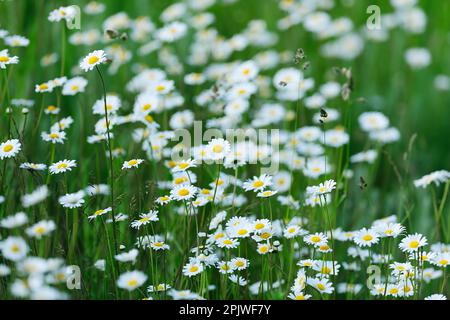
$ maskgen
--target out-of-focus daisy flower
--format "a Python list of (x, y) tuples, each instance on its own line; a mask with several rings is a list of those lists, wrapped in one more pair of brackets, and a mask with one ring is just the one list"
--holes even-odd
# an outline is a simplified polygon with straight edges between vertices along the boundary
[(72, 209), (81, 207), (84, 203), (85, 202), (84, 198), (85, 194), (84, 191), (78, 191), (78, 192), (70, 194), (65, 194), (67, 195), (61, 196), (58, 200), (59, 202), (63, 207)]
[(0, 69), (6, 69), (6, 65), (12, 64), (16, 64), (19, 62), (19, 58), (16, 56), (9, 56), (8, 50), (6, 49), (1, 51), (0, 52)]
[(124, 262), (130, 262), (133, 264), (135, 264), (139, 251), (138, 249), (131, 249), (130, 251), (121, 253), (114, 256), (114, 257), (117, 261)]
[(431, 62), (431, 55), (428, 49), (424, 48), (409, 48), (405, 53), (405, 58), (407, 63), (414, 69), (421, 69), (427, 67)]
[(420, 187), (424, 188), (433, 183), (438, 186), (442, 183), (445, 183), (450, 180), (450, 172), (445, 170), (438, 170), (424, 176), (419, 179), (415, 180), (414, 179), (414, 183), (415, 187)]
[(143, 285), (147, 280), (147, 277), (143, 272), (139, 271), (130, 271), (124, 273), (120, 275), (117, 281), (117, 286), (122, 289), (129, 290), (127, 291), (132, 291)]
[(140, 229), (140, 227), (149, 223), (159, 221), (158, 214), (158, 213), (159, 212), (152, 210), (145, 214), (140, 214), (139, 217), (141, 219), (135, 220), (131, 223), (131, 227), (136, 229)]
[(74, 77), (74, 78), (67, 80), (64, 85), (62, 89), (62, 94), (68, 96), (72, 96), (78, 94), (76, 93), (84, 92), (88, 82), (85, 78), (81, 77)]
[(0, 242), (0, 247), (2, 254), (4, 258), (13, 261), (19, 261), (25, 258), (29, 250), (28, 246), (24, 239), (20, 237), (11, 236)]
[(76, 16), (77, 15), (77, 11), (74, 6), (68, 6), (66, 7), (61, 7), (50, 12), (49, 17), (48, 15), (48, 20), (52, 22), (58, 22), (62, 20), (69, 21), (73, 20)]
[(89, 216), (88, 217), (89, 220), (93, 220), (100, 216), (101, 216), (107, 213), (112, 211), (112, 209), (113, 208), (109, 207), (105, 209), (100, 209), (94, 212), (94, 214)]
[(28, 218), (26, 214), (23, 212), (18, 212), (18, 213), (6, 217), (1, 220), (0, 221), (0, 227), (8, 229), (11, 229), (23, 226), (24, 225), (28, 222)]
[(447, 297), (442, 294), (434, 294), (430, 295), (424, 298), (424, 300), (439, 300), (444, 301), (442, 300), (447, 300)]
[(49, 195), (49, 191), (47, 186), (43, 185), (36, 188), (32, 193), (24, 195), (21, 199), (23, 208), (27, 208), (33, 206), (41, 202), (46, 199)]
[(134, 168), (138, 168), (140, 164), (144, 162), (144, 160), (142, 159), (131, 159), (133, 160), (125, 161), (122, 166), (122, 170)]
[(31, 237), (33, 237), (39, 239), (43, 236), (47, 235), (56, 229), (56, 224), (51, 220), (43, 220), (26, 229), (26, 233)]
[(25, 47), (29, 45), (30, 41), (26, 38), (22, 36), (16, 35), (12, 35), (4, 38), (4, 41), (7, 46), (14, 47)]

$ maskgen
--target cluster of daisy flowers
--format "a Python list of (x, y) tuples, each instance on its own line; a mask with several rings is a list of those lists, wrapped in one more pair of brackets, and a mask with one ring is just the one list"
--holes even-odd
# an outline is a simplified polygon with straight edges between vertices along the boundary
[[(310, 71), (308, 58), (302, 50), (277, 52), (278, 35), (263, 20), (253, 19), (241, 31), (228, 38), (215, 29), (214, 5), (231, 5), (235, 0), (191, 0), (172, 4), (162, 11), (158, 22), (144, 16), (133, 19), (124, 11), (105, 18), (101, 27), (72, 32), (65, 40), (84, 52), (69, 71), (33, 86), (36, 99), (11, 99), (6, 110), (9, 117), (8, 133), (0, 141), (1, 192), (0, 197), (0, 279), (13, 297), (36, 299), (70, 299), (64, 285), (71, 274), (68, 264), (79, 263), (92, 279), (104, 276), (108, 293), (114, 291), (114, 298), (131, 297), (150, 299), (273, 298), (302, 300), (347, 297), (445, 299), (446, 269), (450, 261), (450, 248), (441, 226), (445, 199), (433, 202), (437, 229), (432, 238), (413, 232), (395, 215), (374, 221), (369, 227), (345, 231), (339, 227), (344, 203), (352, 195), (351, 186), (359, 182), (363, 190), (365, 181), (357, 175), (374, 170), (384, 151), (402, 136), (383, 111), (352, 111), (349, 100), (352, 89), (352, 71), (344, 68), (320, 83)], [(277, 21), (278, 32), (299, 26), (318, 39), (321, 57), (353, 60), (363, 52), (365, 43), (387, 41), (391, 29), (400, 28), (411, 34), (423, 33), (427, 17), (414, 0), (391, 0), (394, 11), (383, 16), (389, 28), (371, 33), (357, 29), (349, 17), (331, 17), (332, 1), (281, 1), (277, 3), (284, 16)], [(11, 71), (14, 64), (22, 63), (14, 48), (29, 46), (29, 39), (0, 30), (0, 38), (9, 49), (0, 50), (0, 71)], [(278, 128), (278, 134), (263, 142), (252, 139), (235, 142), (222, 135), (228, 130)], [(197, 121), (220, 133), (194, 146), (177, 143), (178, 132), (195, 131)], [(449, 186), (450, 172), (440, 169), (410, 183), (417, 188), (431, 187), (433, 197), (439, 185)], [(409, 48), (404, 57), (413, 70), (425, 68), (433, 62), (426, 48)], [(76, 18), (77, 10), (70, 6), (49, 11), (49, 22), (69, 22)], [(93, 1), (82, 8), (87, 17), (104, 14), (106, 4)], [(128, 66), (132, 74), (118, 92), (107, 91)], [(64, 52), (42, 56), (41, 67), (52, 66), (62, 59)], [(371, 286), (366, 285), (367, 268), (375, 266), (382, 272)], [(364, 149), (349, 154), (354, 135), (366, 141)], [(47, 149), (49, 155), (30, 152), (35, 144)], [(184, 54), (177, 52), (179, 44), (189, 38), (190, 42)], [(16, 107), (21, 107), (23, 130), (18, 129)], [(280, 169), (270, 173), (263, 170), (268, 160)], [(441, 75), (436, 87), (444, 91), (447, 78)], [(29, 112), (35, 115), (36, 123), (26, 126)], [(358, 128), (350, 129), (350, 117), (357, 117)], [(66, 105), (69, 101), (79, 105), (73, 113)], [(254, 51), (241, 60), (233, 57)]]

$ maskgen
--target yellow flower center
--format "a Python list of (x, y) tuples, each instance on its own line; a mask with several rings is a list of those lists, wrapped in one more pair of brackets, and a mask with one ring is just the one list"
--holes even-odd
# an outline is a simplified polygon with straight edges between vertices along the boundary
[(253, 185), (254, 188), (259, 188), (263, 186), (264, 184), (262, 181), (258, 180), (254, 182)]
[(66, 169), (68, 167), (66, 163), (62, 163), (58, 165), (57, 168), (60, 169)]
[(5, 56), (0, 56), (0, 62), (8, 62), (10, 60), (9, 57)]
[(45, 228), (41, 226), (39, 228), (38, 226), (35, 230), (36, 233), (39, 234), (43, 234), (45, 232)]
[(186, 169), (189, 165), (189, 163), (183, 162), (184, 163), (179, 163), (178, 166), (182, 169)]
[(165, 196), (164, 196), (160, 198), (160, 201), (168, 201), (169, 199), (169, 197)]
[(198, 271), (199, 267), (198, 269), (198, 266), (192, 266), (191, 268), (190, 266), (189, 272), (193, 273)]
[(77, 91), (79, 88), (80, 87), (76, 85), (72, 85), (74, 86), (71, 86), (72, 91)]
[(165, 90), (165, 86), (163, 85), (159, 85), (156, 87), (156, 91), (160, 92), (164, 90)]
[(180, 189), (178, 193), (179, 195), (180, 196), (185, 196), (189, 195), (189, 190), (187, 189), (181, 189), (181, 191)]
[(137, 286), (137, 281), (136, 279), (132, 279), (128, 281), (128, 285), (131, 287), (133, 287)]
[(411, 242), (410, 241), (409, 247), (412, 248), (418, 248), (419, 246), (419, 242), (415, 240)]
[(264, 228), (264, 224), (262, 223), (258, 223), (255, 225), (255, 229), (260, 230)]
[(245, 229), (241, 229), (238, 231), (238, 235), (244, 236), (243, 235), (247, 234), (247, 230)]
[(40, 91), (41, 90), (45, 90), (49, 88), (47, 84), (42, 84), (40, 85), (39, 86)]
[(261, 234), (261, 238), (266, 239), (270, 238), (271, 234), (267, 232), (265, 232)]
[(136, 160), (130, 160), (129, 162), (128, 160), (128, 165), (132, 166), (137, 165), (138, 161)]
[(374, 238), (369, 234), (365, 235), (361, 238), (365, 241), (370, 241)]
[(57, 133), (52, 133), (49, 135), (51, 139), (55, 139), (59, 138), (59, 134)]
[(236, 261), (235, 265), (238, 267), (243, 267), (245, 264), (243, 261), (239, 260), (237, 261)]
[(212, 149), (214, 153), (221, 153), (223, 151), (223, 147), (220, 145), (214, 145)]
[(13, 253), (17, 253), (20, 252), (20, 247), (18, 245), (14, 244), (11, 246), (11, 250)]
[(140, 223), (144, 223), (149, 221), (150, 219), (147, 217), (143, 217), (145, 218), (142, 218), (138, 220)]
[(98, 62), (99, 60), (100, 59), (96, 56), (92, 56), (88, 59), (88, 63), (91, 65), (92, 65)]
[(104, 210), (102, 209), (98, 210), (93, 214), (96, 216), (98, 216), (104, 213)]
[(324, 284), (320, 283), (319, 284), (318, 282), (317, 287), (319, 290), (324, 290), (325, 288)]
[(446, 265), (450, 262), (446, 259), (443, 259), (439, 261), (439, 264), (444, 266), (445, 265)]
[(268, 252), (268, 247), (266, 246), (264, 246), (260, 248), (260, 252), (263, 253), (264, 253)]
[(146, 111), (151, 109), (151, 105), (150, 104), (146, 104), (142, 107), (144, 108), (142, 109)]
[(153, 123), (154, 120), (152, 116), (149, 115), (148, 114), (145, 118), (146, 121), (150, 123)]
[(8, 144), (4, 146), (3, 149), (4, 152), (9, 152), (13, 150), (13, 145), (9, 144)]
[[(230, 245), (233, 244), (232, 240), (228, 239), (227, 239), (222, 242), (226, 245)], [(217, 236), (216, 237), (217, 239)]]
[(322, 241), (320, 240), (322, 239), (318, 236), (313, 236), (312, 238), (311, 236), (311, 241), (315, 243)]

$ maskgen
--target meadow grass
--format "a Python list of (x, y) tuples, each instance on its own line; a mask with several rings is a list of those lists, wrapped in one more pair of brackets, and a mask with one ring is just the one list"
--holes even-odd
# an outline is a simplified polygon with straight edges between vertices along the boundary
[[(268, 30), (278, 35), (278, 41), (267, 48), (252, 46), (232, 53), (225, 62), (241, 62), (254, 59), (257, 53), (270, 49), (280, 53), (291, 53), (273, 68), (259, 71), (269, 80), (269, 94), (257, 93), (250, 97), (250, 110), (242, 115), (242, 127), (250, 126), (256, 112), (267, 102), (279, 103), (294, 115), (264, 127), (292, 132), (309, 125), (322, 130), (317, 145), (326, 145), (323, 133), (339, 124), (351, 140), (335, 148), (328, 145), (321, 156), (332, 165), (332, 169), (316, 177), (307, 176), (302, 169), (290, 167), (281, 159), (280, 170), (288, 171), (293, 181), (289, 189), (267, 198), (257, 196), (256, 192), (244, 191), (242, 183), (261, 174), (262, 164), (249, 164), (233, 169), (220, 163), (198, 164), (187, 171), (195, 174), (197, 181), (193, 183), (188, 173), (184, 181), (211, 193), (205, 206), (194, 207), (191, 201), (171, 199), (167, 205), (156, 204), (156, 198), (170, 194), (171, 189), (162, 183), (174, 180), (174, 174), (167, 163), (171, 156), (157, 156), (152, 144), (159, 141), (147, 138), (151, 153), (131, 136), (136, 128), (147, 128), (152, 133), (174, 130), (169, 121), (175, 112), (189, 110), (203, 123), (220, 116), (213, 108), (198, 105), (196, 98), (205, 90), (219, 90), (227, 85), (211, 79), (199, 86), (186, 85), (184, 76), (194, 72), (205, 73), (213, 61), (197, 66), (188, 63), (196, 33), (190, 28), (178, 41), (165, 43), (157, 51), (141, 56), (138, 49), (155, 36), (152, 30), (143, 41), (134, 39), (129, 29), (118, 31), (128, 33), (127, 40), (113, 39), (88, 45), (75, 45), (68, 39), (78, 32), (97, 29), (104, 35), (103, 23), (107, 17), (123, 10), (133, 19), (148, 16), (158, 28), (164, 27), (159, 15), (174, 1), (122, 1), (104, 0), (105, 11), (97, 15), (81, 14), (81, 30), (69, 30), (63, 22), (48, 22), (49, 12), (62, 6), (75, 4), (83, 8), (89, 1), (0, 1), (0, 29), (29, 38), (29, 46), (9, 48), (11, 56), (18, 56), (20, 61), (1, 70), (1, 110), (0, 143), (13, 139), (20, 140), (21, 150), (16, 156), (0, 160), (1, 186), (0, 220), (22, 211), (27, 215), (27, 225), (11, 228), (0, 226), (0, 241), (13, 237), (24, 238), (29, 248), (27, 257), (42, 257), (44, 261), (29, 261), (30, 271), (26, 267), (27, 258), (10, 259), (3, 253), (0, 263), (10, 271), (0, 278), (0, 298), (144, 299), (195, 298), (218, 299), (286, 299), (291, 292), (297, 297), (310, 295), (312, 299), (422, 299), (432, 294), (448, 295), (447, 263), (441, 267), (418, 258), (423, 252), (447, 257), (450, 232), (450, 207), (446, 205), (450, 182), (447, 172), (438, 186), (434, 180), (426, 182), (426, 188), (416, 187), (414, 181), (435, 170), (449, 170), (449, 90), (437, 90), (434, 82), (437, 75), (450, 73), (450, 4), (445, 1), (419, 1), (419, 6), (427, 16), (426, 31), (414, 34), (398, 27), (389, 30), (387, 39), (379, 43), (364, 38), (364, 50), (353, 59), (323, 57), (321, 47), (330, 39), (320, 39), (300, 24), (280, 31), (276, 23), (288, 13), (280, 10), (278, 0), (242, 0), (232, 4), (217, 3), (207, 10), (215, 15), (214, 27), (225, 40), (243, 31), (251, 20), (265, 20)], [(155, 131), (144, 122), (126, 122), (107, 129), (100, 143), (87, 143), (87, 137), (93, 135), (96, 122), (105, 114), (93, 115), (91, 110), (96, 101), (107, 111), (106, 95), (112, 92), (120, 96), (122, 106), (118, 115), (132, 115), (137, 93), (127, 90), (127, 84), (143, 68), (160, 68), (174, 84), (174, 89), (185, 101), (174, 109), (164, 108), (164, 95), (159, 96), (164, 111), (151, 114), (160, 127)], [(227, 235), (241, 243), (235, 249), (221, 249), (206, 239), (217, 230), (209, 228), (211, 220), (223, 210), (228, 214), (223, 223), (236, 216), (249, 218), (253, 227), (254, 219), (270, 219), (273, 225), (268, 254), (257, 253), (258, 239)], [(306, 108), (305, 99), (329, 81), (352, 85), (350, 97), (344, 100), (340, 95), (327, 101), (326, 108), (337, 109), (341, 117), (336, 123), (313, 123), (311, 117), (321, 109)], [(282, 68), (292, 68), (315, 81), (315, 86), (304, 98), (293, 101), (278, 99), (272, 79)], [(343, 229), (355, 234), (364, 227), (371, 228), (374, 222), (389, 216), (407, 229), (398, 237), (380, 237), (378, 243), (366, 247), (344, 240)], [(88, 73), (74, 69), (90, 52), (112, 45), (123, 47), (132, 54), (131, 60), (125, 63), (113, 74), (109, 72), (110, 63), (101, 63)], [(382, 112), (402, 136), (392, 144), (368, 139), (368, 134), (360, 128), (359, 115), (369, 111)], [(355, 1), (347, 7), (338, 0), (328, 12), (334, 18), (345, 16), (353, 21), (355, 31), (364, 30), (370, 1)], [(48, 93), (35, 93), (35, 86), (59, 77), (73, 78), (77, 74), (89, 80), (85, 90), (73, 96), (63, 95), (59, 87)], [(379, 265), (384, 283), (392, 275), (388, 265), (395, 262), (405, 263), (409, 260), (406, 275), (399, 271), (397, 279), (376, 296), (366, 285), (368, 266)], [(64, 208), (59, 198), (97, 184), (107, 184), (107, 195), (83, 196), (86, 202), (75, 208)], [(23, 170), (19, 166), (25, 162), (51, 164), (64, 159), (75, 159), (78, 165), (69, 172), (53, 175), (46, 171)], [(317, 246), (307, 244), (302, 233), (290, 239), (282, 233), (294, 224), (308, 235), (323, 232), (332, 251), (323, 253)], [(45, 142), (40, 135), (66, 116), (73, 119), (63, 144)], [(249, 267), (232, 273), (245, 278), (247, 285), (236, 285), (222, 272), (220, 261), (228, 262), (237, 257), (248, 259)], [(433, 59), (427, 67), (416, 70), (405, 61), (405, 51), (412, 47), (426, 47)], [(337, 181), (337, 187), (327, 191), (330, 197), (315, 193), (316, 206), (306, 206), (307, 188), (330, 180)], [(398, 247), (402, 237), (421, 233), (428, 241), (411, 255)], [(82, 275), (81, 290), (67, 290), (65, 265), (79, 265)], [(56, 229), (41, 238), (26, 233), (25, 229), (43, 220), (53, 220)], [(48, 187), (49, 197), (27, 208), (21, 198), (43, 185)], [(155, 235), (171, 247), (166, 250), (155, 250), (135, 243), (141, 238)], [(350, 163), (350, 156), (371, 148), (378, 153), (373, 163)], [(179, 73), (171, 73), (168, 62), (161, 59), (167, 46), (184, 69)], [(158, 211), (158, 220), (132, 228), (131, 223), (150, 210)], [(201, 252), (190, 251), (197, 246), (219, 258), (212, 266), (198, 260)], [(183, 268), (193, 256), (204, 271), (189, 277)], [(12, 102), (19, 98), (32, 100), (35, 104), (26, 112)], [(121, 262), (115, 256), (137, 248), (137, 258)], [(40, 59), (50, 53), (58, 53), (59, 60), (43, 67)], [(149, 293), (146, 286), (167, 283), (173, 289)], [(281, 195), (294, 197), (300, 206), (284, 205), (276, 198)], [(122, 275), (135, 270), (143, 273), (126, 279), (125, 288), (117, 283)], [(144, 159), (143, 163), (125, 171), (121, 166), (132, 159)], [(385, 293), (393, 286), (400, 290), (412, 286), (413, 294)], [(319, 269), (300, 267), (296, 262), (310, 258)], [(224, 174), (229, 185), (224, 191), (213, 181)], [(425, 268), (435, 268), (436, 279), (424, 281)], [(388, 1), (378, 1), (382, 13), (394, 11)], [(62, 258), (64, 263), (51, 270), (49, 258)], [(61, 109), (57, 114), (44, 113), (49, 104)], [(300, 48), (307, 54), (296, 63), (293, 58)], [(320, 280), (333, 288), (332, 292), (321, 292)], [(246, 202), (235, 206), (234, 199), (244, 195)], [(46, 272), (30, 270), (47, 263)], [(118, 212), (127, 215), (125, 221), (116, 221)], [(170, 141), (164, 149), (173, 150), (176, 144)], [(105, 260), (105, 270), (93, 264)], [(228, 203), (222, 199), (223, 192), (232, 198)], [(124, 154), (113, 154), (120, 146)], [(339, 283), (348, 287), (338, 292)], [(48, 287), (58, 289), (46, 295)], [(0, 40), (0, 51), (7, 48)], [(429, 246), (442, 242), (438, 249)], [(112, 208), (104, 214), (98, 210)], [(87, 219), (97, 211), (98, 217)]]

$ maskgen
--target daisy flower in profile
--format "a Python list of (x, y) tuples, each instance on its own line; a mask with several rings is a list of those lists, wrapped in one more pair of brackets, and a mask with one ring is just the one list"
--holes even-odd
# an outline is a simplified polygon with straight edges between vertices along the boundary
[(229, 280), (234, 283), (240, 286), (246, 286), (248, 282), (244, 277), (233, 274), (229, 276)]
[(172, 287), (168, 284), (162, 283), (155, 286), (156, 285), (150, 285), (147, 289), (147, 291), (148, 293), (157, 292), (165, 291), (171, 288)]
[(196, 167), (196, 160), (192, 159), (189, 159), (185, 160), (181, 160), (177, 162), (176, 163), (175, 167), (172, 168), (172, 172), (183, 172), (193, 167)]
[(145, 160), (142, 159), (131, 159), (133, 160), (125, 161), (122, 166), (122, 170), (134, 168), (138, 168), (140, 164)]
[(395, 238), (405, 231), (405, 227), (398, 223), (380, 223), (373, 227), (378, 233), (381, 237), (391, 237)]
[(84, 198), (84, 194), (85, 195), (83, 191), (78, 191), (78, 192), (70, 194), (66, 194), (66, 195), (60, 197), (58, 201), (63, 207), (72, 209), (81, 207), (85, 202)]
[(272, 185), (272, 177), (265, 174), (264, 174), (259, 177), (254, 176), (253, 178), (248, 180), (244, 182), (243, 187), (245, 191), (261, 191), (267, 187)]
[(93, 68), (101, 64), (106, 63), (107, 59), (105, 51), (101, 50), (97, 50), (90, 53), (84, 58), (80, 64), (80, 68), (86, 72), (87, 72), (94, 69)]
[(427, 239), (422, 235), (417, 233), (413, 235), (409, 235), (402, 239), (400, 245), (399, 243), (399, 247), (403, 252), (407, 252), (409, 253), (413, 252), (418, 251), (418, 249), (426, 245), (427, 245)]
[(12, 140), (7, 140), (7, 141), (0, 144), (0, 159), (2, 160), (6, 158), (11, 158), (16, 156), (17, 154), (21, 149), (21, 145), (18, 139), (10, 139)]
[(147, 277), (143, 272), (139, 271), (130, 271), (124, 273), (120, 275), (117, 281), (117, 286), (122, 289), (129, 290), (127, 291), (132, 291), (141, 286), (147, 281)]
[(54, 88), (53, 84), (49, 83), (51, 82), (46, 82), (44, 83), (40, 83), (42, 84), (35, 85), (35, 92), (38, 93), (52, 92)]
[(207, 151), (208, 157), (212, 160), (222, 160), (230, 153), (231, 147), (229, 142), (221, 138), (217, 139), (213, 139), (208, 143), (207, 147)]
[(55, 115), (59, 113), (60, 112), (60, 108), (57, 108), (57, 107), (53, 105), (49, 105), (49, 107), (48, 105), (46, 109), (45, 107), (44, 113), (46, 114)]
[(183, 267), (183, 274), (186, 276), (191, 277), (203, 272), (204, 269), (202, 264), (194, 260), (191, 261)]
[(131, 227), (137, 229), (138, 229), (143, 225), (145, 225), (151, 222), (154, 222), (159, 221), (158, 214), (158, 212), (152, 210), (145, 214), (140, 214), (140, 218), (139, 220), (135, 220), (131, 223)]
[(54, 144), (58, 143), (63, 144), (65, 139), (66, 139), (66, 133), (63, 131), (53, 131), (49, 133), (45, 132), (42, 133), (41, 136), (44, 141), (53, 143)]
[(257, 195), (257, 197), (261, 197), (263, 198), (270, 197), (276, 194), (277, 194), (278, 191), (276, 190), (267, 190), (265, 191), (259, 192)]
[(150, 246), (153, 250), (157, 251), (164, 250), (169, 250), (170, 248), (169, 244), (168, 246), (164, 241), (156, 240), (155, 238), (155, 240), (150, 242)]
[(19, 261), (25, 258), (29, 250), (28, 246), (24, 239), (20, 237), (10, 236), (0, 243), (0, 247), (3, 257), (9, 260), (14, 261)]
[(432, 295), (425, 297), (424, 300), (443, 300), (441, 301), (447, 300), (447, 297), (442, 294), (432, 294)]
[(182, 184), (184, 185), (178, 185), (173, 188), (170, 192), (172, 198), (179, 201), (182, 200), (188, 200), (194, 197), (197, 191), (197, 190), (194, 186), (186, 184)]
[(1, 220), (0, 221), (0, 227), (8, 229), (11, 229), (23, 226), (24, 225), (28, 222), (28, 216), (23, 212), (18, 212), (18, 213), (6, 217)]
[(93, 220), (100, 216), (101, 216), (107, 213), (112, 211), (112, 209), (113, 208), (109, 207), (105, 209), (100, 209), (94, 212), (95, 213), (89, 216), (88, 217), (89, 220)]
[(331, 284), (327, 278), (323, 277), (324, 278), (308, 278), (307, 280), (307, 284), (314, 288), (322, 294), (331, 294), (334, 290), (334, 289)]
[(135, 264), (139, 251), (138, 249), (131, 249), (130, 251), (121, 253), (114, 256), (115, 259), (120, 262), (130, 262), (133, 264)]
[(48, 167), (44, 164), (38, 164), (25, 162), (20, 165), (20, 168), (23, 169), (33, 171), (42, 171), (46, 169)]
[(320, 185), (312, 187), (312, 189), (307, 190), (308, 193), (317, 195), (321, 195), (325, 194), (330, 193), (335, 189), (336, 189), (336, 183), (335, 181), (331, 179), (319, 184)]
[(444, 268), (450, 265), (450, 252), (443, 252), (441, 253), (437, 253), (435, 257), (431, 260), (431, 263), (439, 267)]
[(300, 290), (294, 290), (293, 292), (289, 293), (288, 298), (292, 300), (307, 300), (311, 298), (311, 295), (307, 294), (306, 295)]
[(51, 220), (43, 220), (26, 229), (26, 232), (28, 236), (33, 237), (39, 239), (43, 236), (47, 235), (56, 229), (56, 227), (55, 223)]
[(424, 188), (433, 183), (437, 186), (438, 186), (442, 183), (446, 183), (450, 178), (450, 172), (445, 170), (438, 170), (424, 176), (419, 179), (415, 180), (414, 179), (414, 183), (415, 187), (420, 188), (418, 187)]
[(161, 196), (156, 199), (155, 202), (160, 205), (164, 205), (167, 204), (172, 200), (170, 196), (166, 195), (165, 196)]
[(35, 205), (41, 202), (46, 199), (49, 195), (49, 191), (47, 186), (43, 185), (38, 187), (32, 192), (29, 194), (23, 195), (21, 199), (22, 205), (25, 208), (27, 208)]
[(379, 239), (379, 237), (375, 230), (363, 228), (355, 233), (353, 240), (357, 245), (361, 247), (371, 246), (374, 244), (378, 243)]
[(66, 160), (59, 161), (50, 165), (49, 169), (51, 174), (53, 175), (55, 174), (64, 173), (67, 171), (71, 171), (72, 169), (73, 168), (77, 166), (76, 161), (74, 160), (70, 160), (64, 159)]
[(61, 7), (50, 12), (48, 19), (51, 22), (58, 22), (62, 20), (70, 21), (74, 19), (76, 17), (77, 11), (74, 6), (70, 6), (66, 7)]
[(8, 49), (7, 49), (0, 51), (0, 69), (6, 69), (6, 65), (11, 64), (16, 64), (19, 62), (19, 58), (16, 56), (9, 56)]

